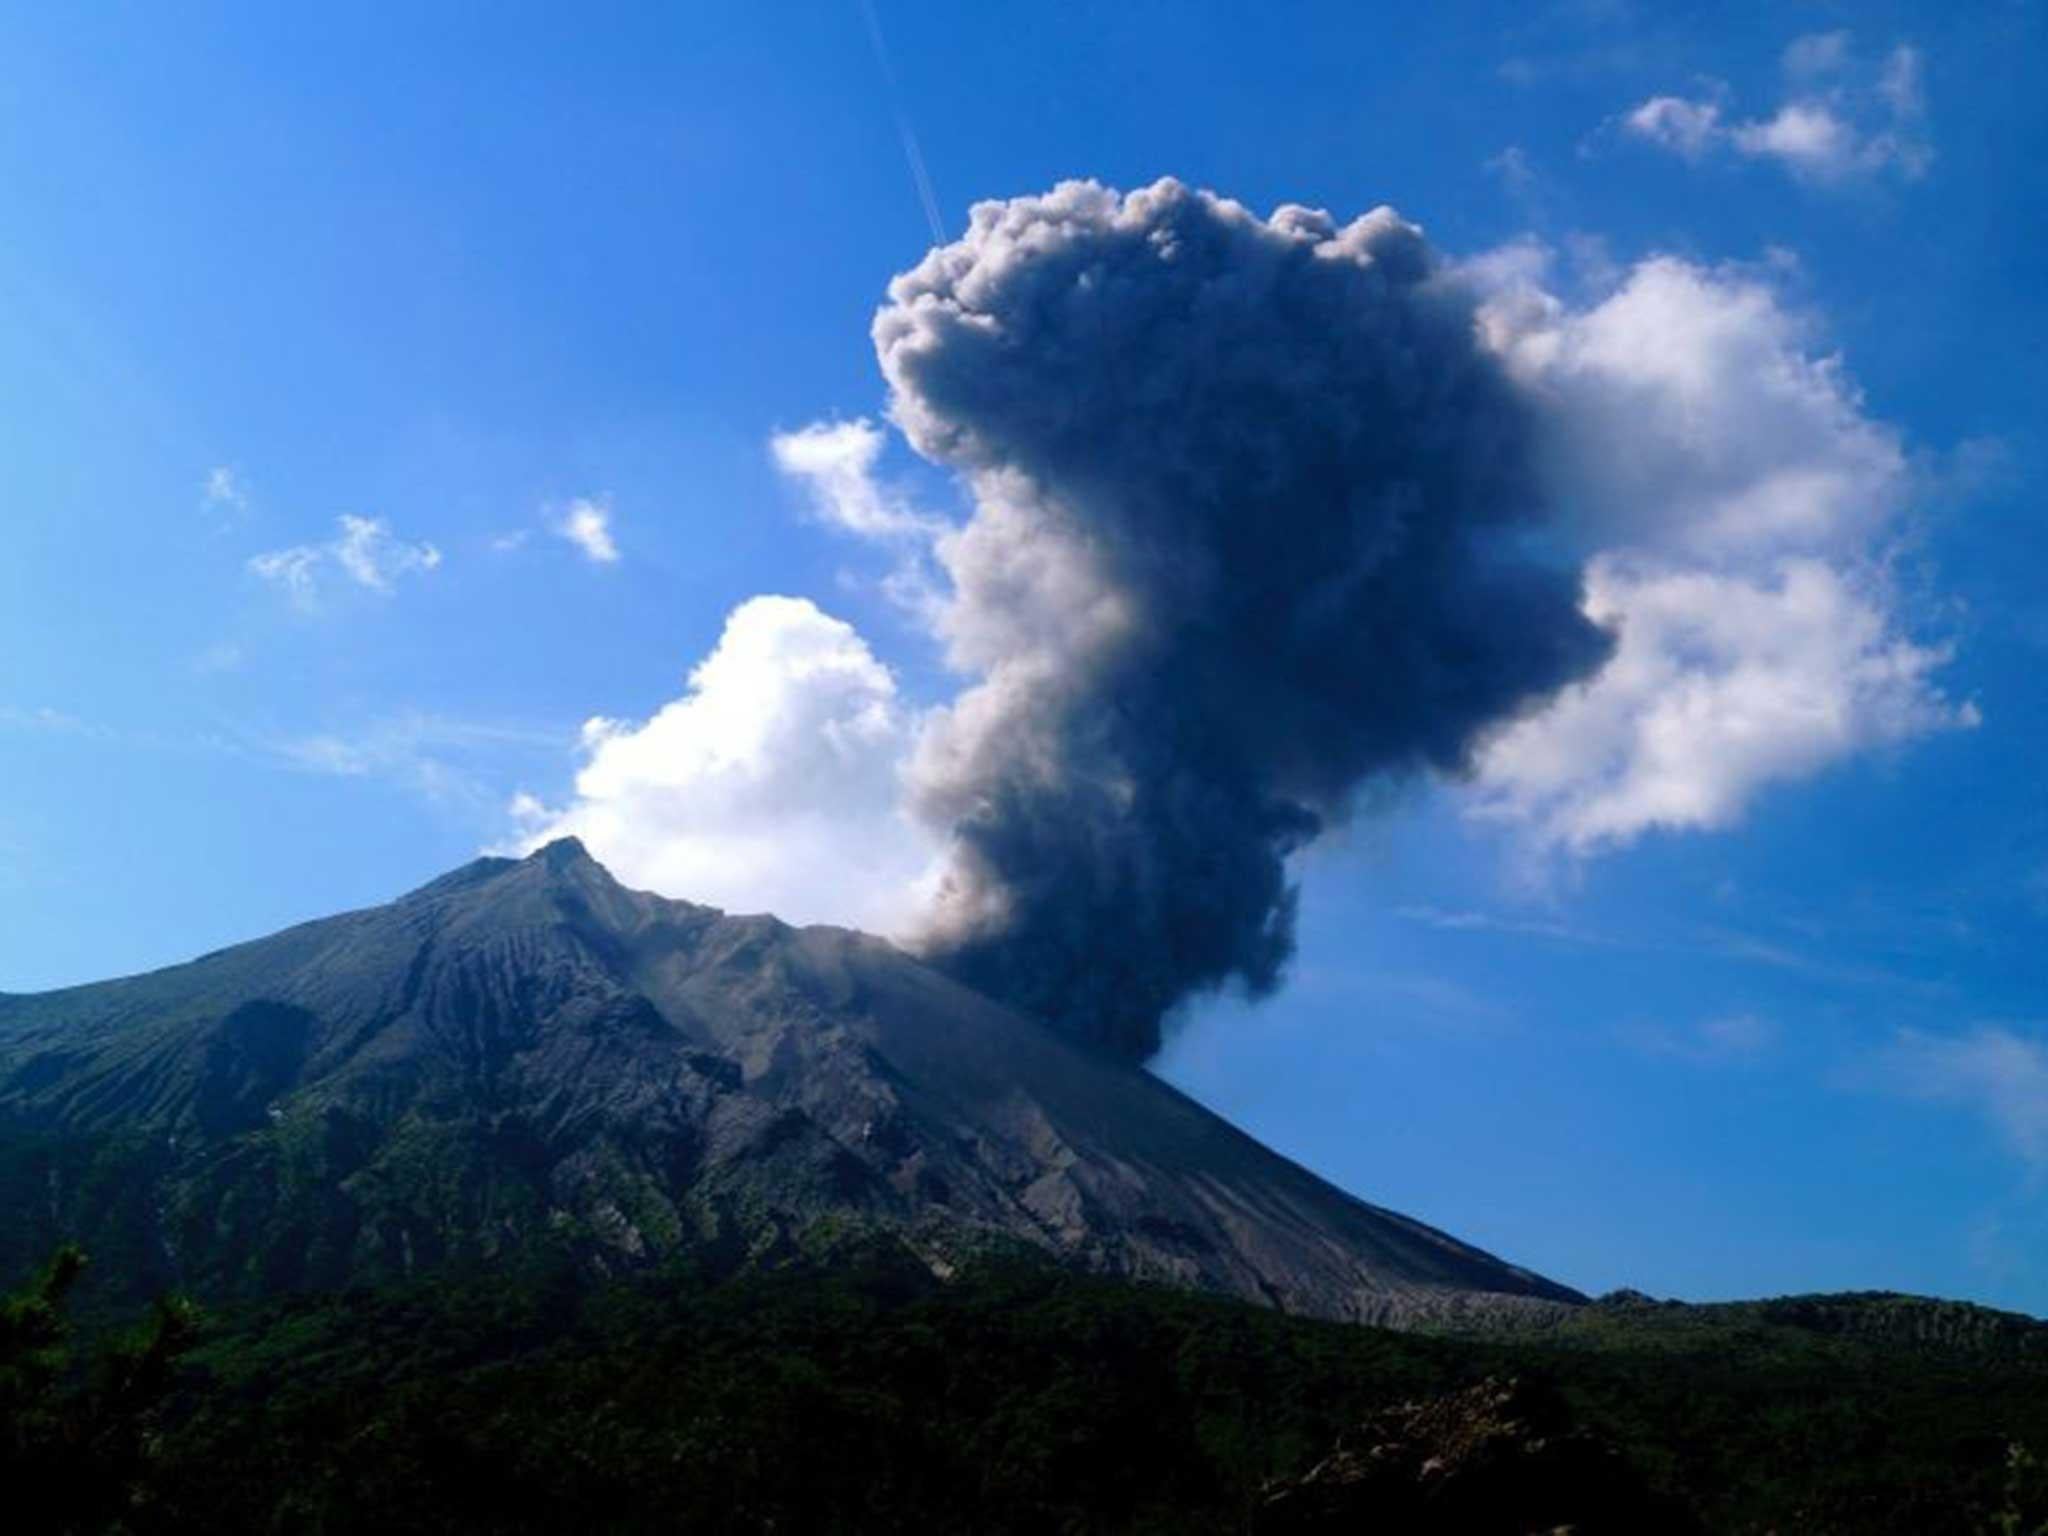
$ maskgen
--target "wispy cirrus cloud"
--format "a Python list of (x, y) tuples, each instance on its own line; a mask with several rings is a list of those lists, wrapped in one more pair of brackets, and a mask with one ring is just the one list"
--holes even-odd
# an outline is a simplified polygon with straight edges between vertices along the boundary
[(1635, 1023), (1620, 1030), (1623, 1042), (1641, 1053), (1703, 1067), (1720, 1067), (1752, 1064), (1769, 1055), (1777, 1046), (1779, 1031), (1771, 1020), (1754, 1012), (1734, 1012), (1713, 1015), (1685, 1024)]
[(328, 557), (326, 546), (302, 545), (257, 554), (249, 559), (248, 568), (254, 575), (281, 588), (300, 606), (311, 607), (314, 602), (316, 572)]
[(354, 586), (390, 596), (399, 577), (432, 571), (442, 563), (442, 554), (434, 544), (397, 539), (383, 520), (343, 514), (338, 520), (339, 536), (326, 542), (294, 546), (258, 554), (248, 560), (248, 569), (259, 578), (284, 590), (300, 608), (316, 608), (322, 583), (328, 576), (338, 576)]
[(1441, 932), (1536, 941), (1580, 947), (1707, 959), (1796, 976), (1828, 987), (1911, 995), (1930, 1000), (1952, 998), (1954, 989), (1947, 981), (1925, 979), (1895, 966), (1858, 960), (1854, 955), (1870, 951), (1868, 936), (1845, 957), (1843, 945), (1809, 933), (1791, 941), (1733, 929), (1690, 925), (1675, 929), (1601, 929), (1518, 912), (1412, 904), (1392, 909), (1395, 918)]
[(429, 542), (408, 543), (395, 538), (382, 520), (347, 516), (340, 518), (342, 536), (329, 547), (337, 563), (357, 585), (389, 594), (398, 575), (435, 570), (441, 562), (441, 552)]
[(208, 509), (228, 519), (236, 518), (247, 512), (250, 505), (250, 493), (240, 470), (231, 465), (218, 465), (208, 470), (202, 485), (202, 503)]
[(248, 659), (244, 648), (236, 642), (223, 640), (206, 646), (191, 659), (192, 670), (203, 675), (216, 675), (240, 671)]
[(1580, 945), (1608, 946), (1618, 942), (1615, 938), (1561, 922), (1467, 908), (1448, 909), (1427, 905), (1410, 905), (1395, 909), (1395, 917), (1441, 931), (1454, 932), (1496, 933), (1539, 938)]
[[(228, 720), (164, 728), (94, 718), (49, 706), (29, 707), (0, 703), (0, 733), (64, 740), (124, 754), (145, 753), (218, 758), (268, 770), (383, 783), (460, 812), (478, 824), (496, 826), (502, 820), (506, 783), (531, 764), (553, 765), (578, 739), (573, 727), (464, 717), (413, 708), (313, 730)], [(240, 665), (239, 654), (226, 665)]]
[(335, 729), (245, 737), (238, 742), (242, 753), (292, 771), (346, 779), (375, 780), (392, 784), (437, 804), (451, 805), (481, 821), (494, 821), (501, 812), (506, 758), (532, 754), (555, 758), (572, 743), (574, 732), (525, 725), (467, 719), (413, 709)]
[(576, 548), (591, 564), (606, 565), (619, 563), (621, 556), (612, 528), (612, 513), (608, 502), (601, 498), (581, 497), (572, 501), (564, 512), (552, 525), (552, 532)]
[(2048, 1175), (2048, 1036), (2041, 1027), (1985, 1023), (1954, 1035), (1902, 1029), (1882, 1052), (1877, 1063), (1877, 1082), (1891, 1091), (1917, 1100), (1960, 1106), (1977, 1114), (2013, 1154), (2023, 1160), (2036, 1178)]
[(0, 726), (9, 730), (43, 735), (75, 737), (96, 740), (118, 740), (118, 734), (101, 725), (67, 711), (48, 706), (28, 708), (0, 705)]

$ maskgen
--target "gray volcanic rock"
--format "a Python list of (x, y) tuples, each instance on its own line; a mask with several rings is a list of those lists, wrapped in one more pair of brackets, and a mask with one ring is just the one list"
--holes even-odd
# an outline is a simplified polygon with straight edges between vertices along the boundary
[(969, 990), (872, 936), (719, 911), (624, 889), (570, 839), (521, 860), (481, 859), (387, 906), (310, 923), (166, 971), (52, 993), (0, 997), (0, 1137), (9, 1206), (23, 1243), (70, 1231), (113, 1245), (160, 1279), (227, 1294), (391, 1279), (445, 1263), (500, 1262), (550, 1250), (611, 1271), (690, 1252), (769, 1260), (835, 1237), (879, 1231), (905, 1240), (939, 1274), (979, 1249), (1021, 1244), (1093, 1271), (1200, 1287), (1318, 1316), (1392, 1322), (1555, 1310), (1583, 1298), (1403, 1216), (1362, 1203), (1265, 1148), (1143, 1070), (1100, 1055)]

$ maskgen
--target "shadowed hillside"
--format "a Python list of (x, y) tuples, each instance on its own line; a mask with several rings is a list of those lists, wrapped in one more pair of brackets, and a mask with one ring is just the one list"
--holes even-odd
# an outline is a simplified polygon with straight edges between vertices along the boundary
[[(1958, 1346), (1892, 1347), (1893, 1324), (1943, 1309), (1898, 1298), (1828, 1297), (1730, 1307), (1676, 1307), (1617, 1297), (1547, 1335), (1482, 1338), (1323, 1323), (1215, 1297), (1080, 1276), (1042, 1261), (975, 1264), (941, 1282), (916, 1254), (885, 1240), (847, 1247), (825, 1264), (722, 1277), (676, 1269), (596, 1286), (561, 1272), (273, 1301), (219, 1316), (118, 1472), (133, 1481), (123, 1529), (138, 1532), (857, 1532), (1515, 1533), (1779, 1532), (1970, 1536), (2035, 1531), (2048, 1516), (2048, 1489), (2034, 1456), (2048, 1446), (2048, 1377), (2036, 1322), (1990, 1313)], [(1814, 1315), (1880, 1318), (1875, 1329), (1811, 1326)], [(17, 1490), (54, 1474), (41, 1457), (17, 1471)], [(53, 1421), (105, 1418), (101, 1398)]]

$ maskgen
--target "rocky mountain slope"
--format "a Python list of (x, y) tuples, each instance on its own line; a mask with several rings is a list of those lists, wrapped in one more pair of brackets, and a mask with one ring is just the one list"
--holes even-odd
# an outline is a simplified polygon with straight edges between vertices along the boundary
[(613, 1272), (695, 1252), (744, 1263), (875, 1231), (905, 1240), (936, 1273), (988, 1248), (1023, 1244), (1094, 1272), (1174, 1282), (1329, 1318), (1401, 1321), (1548, 1312), (1581, 1297), (1408, 1218), (1358, 1201), (1266, 1149), (1143, 1070), (1100, 1056), (942, 976), (879, 939), (734, 915), (623, 889), (571, 839), (520, 860), (482, 859), (384, 907), (321, 920), (147, 976), (0, 1000), (0, 1193), (13, 1230), (0, 1257), (18, 1266), (55, 1235), (79, 1235), (146, 1280), (230, 1295), (387, 1280), (434, 1268), (561, 1253)]

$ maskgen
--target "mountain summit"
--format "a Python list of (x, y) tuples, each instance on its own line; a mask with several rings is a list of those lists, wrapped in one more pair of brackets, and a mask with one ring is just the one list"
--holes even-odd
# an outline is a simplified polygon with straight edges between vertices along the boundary
[(77, 1233), (159, 1280), (227, 1294), (355, 1283), (554, 1251), (611, 1272), (693, 1252), (768, 1261), (837, 1235), (874, 1232), (899, 1238), (939, 1274), (981, 1248), (1022, 1244), (1091, 1271), (1199, 1287), (1319, 1316), (1389, 1322), (1578, 1302), (1577, 1294), (1403, 1216), (1358, 1201), (1264, 1147), (1142, 1069), (1098, 1053), (941, 975), (877, 937), (677, 902), (622, 887), (572, 838), (520, 859), (481, 858), (386, 906), (327, 918), (148, 975), (37, 995), (0, 996), (0, 1148), (10, 1210), (34, 1211), (8, 1248)]

